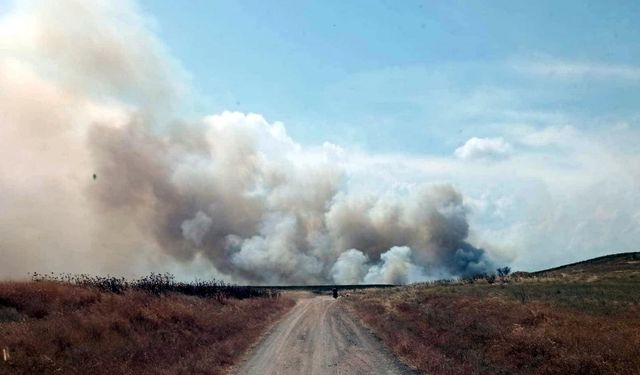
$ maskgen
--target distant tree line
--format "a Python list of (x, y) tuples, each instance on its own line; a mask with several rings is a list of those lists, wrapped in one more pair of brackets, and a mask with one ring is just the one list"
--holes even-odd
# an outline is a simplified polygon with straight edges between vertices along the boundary
[(72, 274), (68, 273), (56, 274), (52, 273), (48, 274), (33, 273), (31, 279), (35, 282), (57, 282), (92, 288), (105, 292), (121, 294), (129, 290), (135, 290), (157, 295), (169, 293), (177, 293), (206, 298), (215, 298), (221, 301), (228, 298), (235, 298), (239, 299), (261, 297), (277, 297), (279, 292), (271, 289), (237, 285), (218, 280), (196, 280), (192, 282), (184, 282), (176, 281), (174, 275), (167, 273), (154, 273), (138, 279), (129, 280), (112, 276), (97, 276), (85, 274)]

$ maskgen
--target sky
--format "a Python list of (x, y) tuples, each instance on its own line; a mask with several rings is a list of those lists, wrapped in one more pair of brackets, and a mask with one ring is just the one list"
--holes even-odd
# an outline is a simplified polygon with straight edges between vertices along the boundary
[(146, 1), (140, 6), (153, 17), (160, 37), (191, 74), (195, 88), (207, 98), (193, 110), (203, 112), (228, 109), (261, 113), (268, 118), (284, 122), (293, 138), (305, 143), (340, 142), (377, 151), (447, 154), (471, 136), (492, 135), (495, 127), (518, 121), (539, 121), (546, 116), (569, 116), (579, 122), (579, 127), (598, 126), (598, 118), (633, 118), (638, 101), (637, 81), (639, 73), (634, 66), (640, 59), (640, 27), (635, 21), (640, 14), (638, 2), (564, 1), (461, 1), (441, 2), (419, 1), (194, 1), (187, 4), (168, 1)]
[(640, 25), (640, 3), (632, 1), (270, 1), (0, 1), (0, 228), (0, 249), (8, 260), (0, 270), (11, 277), (28, 271), (119, 272), (129, 275), (168, 270), (182, 277), (214, 275), (228, 280), (265, 283), (344, 282), (407, 282), (462, 275), (506, 264), (515, 269), (533, 270), (610, 253), (640, 250)]

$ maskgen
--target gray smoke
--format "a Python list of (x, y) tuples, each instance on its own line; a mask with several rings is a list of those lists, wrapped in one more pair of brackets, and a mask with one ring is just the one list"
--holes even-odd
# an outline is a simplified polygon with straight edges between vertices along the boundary
[[(1, 162), (0, 195), (4, 197), (0, 214), (0, 247), (4, 261), (0, 270), (9, 277), (36, 270), (132, 274), (169, 269), (189, 274), (197, 272), (242, 282), (276, 284), (387, 282), (406, 283), (438, 276), (459, 276), (487, 270), (491, 265), (484, 251), (468, 243), (467, 211), (460, 193), (447, 184), (418, 187), (408, 194), (371, 195), (351, 191), (348, 173), (332, 162), (330, 147), (305, 148), (291, 140), (280, 123), (270, 124), (261, 115), (227, 112), (192, 121), (167, 121), (167, 100), (178, 101), (171, 94), (181, 86), (171, 69), (180, 70), (146, 28), (135, 7), (127, 3), (97, 2), (95, 7), (73, 0), (61, 6), (59, 1), (24, 4), (2, 21), (0, 40), (12, 53), (0, 56), (1, 147), (5, 150)], [(64, 17), (82, 19), (83, 34), (54, 16), (65, 9)]]
[(193, 219), (185, 220), (181, 226), (182, 230), (182, 234), (184, 238), (191, 241), (193, 245), (198, 247), (202, 246), (204, 237), (210, 229), (212, 224), (212, 219), (201, 211), (198, 211), (196, 215)]
[(88, 192), (98, 211), (107, 216), (134, 223), (167, 253), (182, 261), (189, 261), (200, 254), (219, 271), (236, 279), (256, 283), (384, 282), (399, 283), (424, 279), (432, 272), (463, 275), (485, 270), (488, 265), (483, 252), (467, 243), (468, 227), (462, 196), (451, 186), (440, 185), (421, 188), (411, 195), (384, 199), (376, 196), (356, 196), (340, 185), (345, 175), (327, 162), (295, 161), (290, 154), (296, 152), (296, 146), (277, 125), (270, 125), (259, 116), (225, 113), (189, 127), (189, 134), (154, 135), (142, 121), (134, 121), (120, 128), (95, 125), (89, 137), (89, 146), (97, 173), (105, 182), (91, 186)]

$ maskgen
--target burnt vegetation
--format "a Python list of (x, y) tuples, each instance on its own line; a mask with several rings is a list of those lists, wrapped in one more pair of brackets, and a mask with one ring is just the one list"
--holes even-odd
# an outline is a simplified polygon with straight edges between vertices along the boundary
[(33, 274), (30, 282), (0, 282), (0, 374), (60, 373), (65, 374), (125, 374), (152, 373), (175, 374), (224, 374), (257, 339), (268, 325), (294, 305), (293, 300), (267, 288), (236, 286), (214, 280), (185, 283), (177, 281), (169, 274), (155, 274), (136, 280), (127, 280), (120, 278), (62, 274)]

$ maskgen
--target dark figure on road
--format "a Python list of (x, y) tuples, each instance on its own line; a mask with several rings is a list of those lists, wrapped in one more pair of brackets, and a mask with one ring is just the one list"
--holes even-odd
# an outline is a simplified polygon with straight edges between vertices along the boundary
[(337, 288), (333, 288), (332, 291), (334, 300), (335, 298), (336, 300), (338, 296), (338, 292)]

